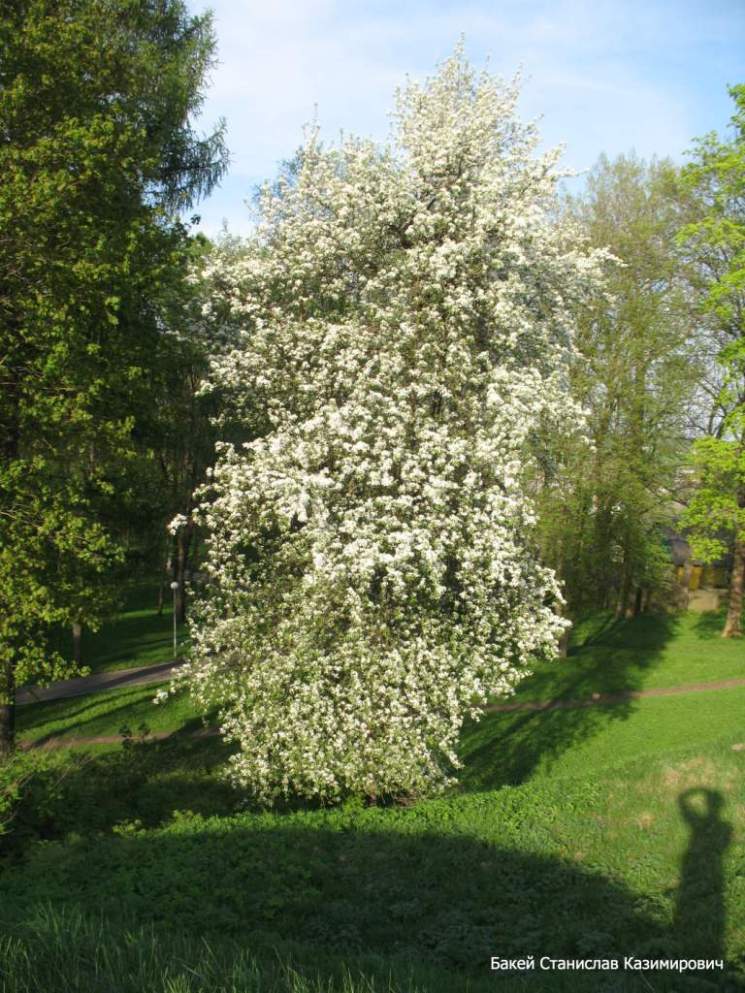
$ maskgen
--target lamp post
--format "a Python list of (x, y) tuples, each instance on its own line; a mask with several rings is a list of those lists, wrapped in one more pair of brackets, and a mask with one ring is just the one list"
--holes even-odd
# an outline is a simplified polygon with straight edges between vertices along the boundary
[(173, 654), (175, 660), (177, 653), (177, 622), (176, 599), (176, 592), (179, 588), (179, 582), (174, 581), (170, 584), (173, 595)]

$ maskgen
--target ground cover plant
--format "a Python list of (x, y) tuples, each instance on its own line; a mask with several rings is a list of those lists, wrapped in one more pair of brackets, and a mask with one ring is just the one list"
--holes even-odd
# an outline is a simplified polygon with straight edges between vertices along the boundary
[[(0, 883), (0, 919), (7, 933), (36, 965), (26, 973), (33, 976), (73, 958), (53, 936), (72, 920), (72, 949), (90, 947), (96, 929), (106, 931), (103, 948), (112, 952), (109, 970), (128, 944), (127, 962), (149, 961), (151, 989), (168, 989), (162, 975), (193, 971), (184, 989), (205, 989), (206, 962), (224, 983), (242, 955), (258, 957), (261, 973), (272, 953), (326, 979), (344, 964), (378, 979), (390, 971), (404, 989), (408, 973), (425, 977), (424, 990), (486, 988), (489, 955), (638, 956), (723, 956), (730, 962), (725, 979), (651, 977), (653, 990), (734, 989), (745, 937), (743, 890), (744, 757), (726, 741), (676, 756), (618, 766), (607, 775), (578, 776), (455, 795), (405, 808), (366, 808), (354, 802), (332, 810), (206, 813), (230, 806), (231, 798), (210, 793), (200, 813), (167, 811), (175, 799), (191, 804), (203, 795), (205, 774), (179, 779), (169, 797), (166, 773), (157, 792), (143, 790), (138, 817), (107, 824), (100, 812), (122, 817), (101, 792), (122, 784), (137, 794), (136, 773), (119, 766), (127, 780), (118, 784), (114, 768), (98, 778), (82, 767), (68, 797), (89, 789), (85, 810), (98, 812), (86, 825), (74, 811), (57, 823), (65, 838), (52, 836), (7, 861)], [(562, 989), (560, 976), (534, 976), (501, 981), (504, 989)], [(640, 978), (625, 976), (601, 988), (648, 989)], [(97, 988), (79, 965), (71, 970), (84, 990)], [(597, 977), (584, 976), (576, 989), (597, 989)], [(172, 937), (198, 939), (191, 948)], [(217, 950), (210, 956), (201, 940)]]
[[(690, 955), (727, 958), (727, 973), (683, 977), (658, 974), (504, 976), (497, 987), (506, 990), (736, 990), (745, 977), (745, 751), (732, 748), (745, 742), (745, 692), (730, 689), (673, 698), (632, 699), (618, 706), (489, 715), (463, 735), (464, 770), (460, 786), (447, 796), (404, 807), (368, 807), (356, 800), (328, 810), (299, 802), (273, 813), (246, 808), (243, 795), (221, 777), (228, 755), (220, 738), (192, 739), (193, 724), (174, 710), (175, 735), (167, 742), (129, 736), (123, 746), (38, 753), (35, 778), (16, 812), (13, 834), (5, 837), (0, 884), (0, 926), (5, 934), (0, 989), (9, 993), (30, 989), (148, 991), (428, 991), (495, 989), (487, 968), (489, 955), (543, 954), (601, 956), (615, 952), (655, 957)], [(570, 656), (525, 680), (525, 701), (699, 681), (702, 657), (712, 678), (736, 675), (730, 643), (710, 635), (720, 624), (718, 616), (657, 617), (614, 623), (601, 613), (579, 625)], [(127, 690), (120, 704), (96, 729), (116, 733), (127, 707)], [(71, 733), (80, 700), (68, 700)], [(142, 713), (143, 700), (133, 703), (132, 719)]]

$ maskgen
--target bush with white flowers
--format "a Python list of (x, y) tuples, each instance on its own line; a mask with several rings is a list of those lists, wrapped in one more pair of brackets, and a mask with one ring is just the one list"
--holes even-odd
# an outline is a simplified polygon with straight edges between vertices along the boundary
[(208, 535), (207, 580), (194, 608), (193, 657), (184, 675), (202, 705), (221, 705), (223, 734), (241, 747), (232, 760), (233, 777), (264, 802), (288, 794), (332, 798), (350, 791), (376, 796), (433, 790), (457, 768), (456, 744), (465, 716), (477, 716), (490, 694), (507, 694), (534, 657), (551, 654), (564, 623), (556, 613), (561, 597), (554, 575), (538, 562), (531, 538), (533, 511), (525, 490), (526, 442), (537, 423), (575, 421), (563, 378), (572, 338), (571, 301), (597, 282), (601, 259), (581, 251), (556, 212), (556, 154), (538, 155), (536, 129), (515, 119), (516, 87), (472, 72), (459, 51), (424, 85), (410, 83), (399, 93), (390, 147), (350, 138), (327, 150), (311, 132), (298, 156), (296, 169), (260, 195), (260, 225), (243, 248), (214, 252), (204, 277), (221, 291), (204, 309), (231, 315), (233, 339), (213, 361), (212, 383), (228, 401), (230, 417), (248, 419), (261, 436), (242, 446), (224, 444), (197, 513)]

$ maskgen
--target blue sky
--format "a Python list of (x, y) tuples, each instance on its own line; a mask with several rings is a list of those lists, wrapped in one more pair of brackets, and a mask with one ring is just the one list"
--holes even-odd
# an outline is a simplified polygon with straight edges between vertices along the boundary
[[(274, 176), (279, 162), (291, 156), (301, 139), (303, 125), (317, 116), (325, 135), (332, 140), (342, 131), (385, 140), (394, 90), (408, 74), (419, 79), (429, 75), (463, 35), (468, 57), (480, 68), (488, 57), (494, 72), (509, 77), (521, 66), (525, 75), (520, 113), (527, 118), (540, 118), (545, 145), (565, 144), (565, 164), (574, 169), (588, 169), (602, 152), (614, 155), (635, 149), (643, 157), (670, 156), (680, 161), (694, 136), (726, 128), (731, 108), (726, 86), (745, 81), (745, 0), (503, 0), (454, 3), (412, 0), (212, 0), (219, 58), (199, 125), (206, 129), (219, 116), (226, 117), (232, 168), (220, 187), (199, 207), (204, 231), (215, 234), (226, 219), (231, 232), (244, 233), (250, 229), (250, 214), (244, 203), (259, 182)], [(207, 4), (188, 0), (191, 11), (202, 11)]]

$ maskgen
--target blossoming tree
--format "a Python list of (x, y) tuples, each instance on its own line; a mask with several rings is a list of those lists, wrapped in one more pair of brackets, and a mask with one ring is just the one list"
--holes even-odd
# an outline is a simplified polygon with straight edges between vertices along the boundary
[(516, 87), (472, 71), (459, 50), (425, 85), (409, 83), (398, 95), (390, 147), (350, 138), (327, 150), (311, 131), (290, 174), (261, 192), (256, 235), (238, 251), (216, 251), (205, 275), (220, 291), (207, 306), (224, 326), (227, 309), (234, 329), (232, 343), (213, 360), (212, 382), (228, 400), (230, 417), (244, 418), (258, 437), (247, 445), (224, 444), (198, 511), (208, 536), (207, 581), (193, 611), (193, 657), (184, 675), (200, 702), (222, 706), (223, 733), (241, 746), (233, 761), (233, 776), (265, 802), (287, 793), (331, 798), (352, 790), (376, 796), (437, 788), (457, 766), (456, 744), (463, 720), (478, 715), (490, 693), (507, 693), (535, 656), (551, 654), (564, 623), (556, 610), (562, 598), (554, 575), (538, 562), (531, 539), (532, 509), (522, 481), (528, 436), (538, 422), (577, 420), (565, 393), (563, 373), (572, 338), (571, 301), (597, 282), (601, 259), (576, 249), (573, 233), (555, 222), (556, 154), (538, 155), (536, 129), (515, 119)]

